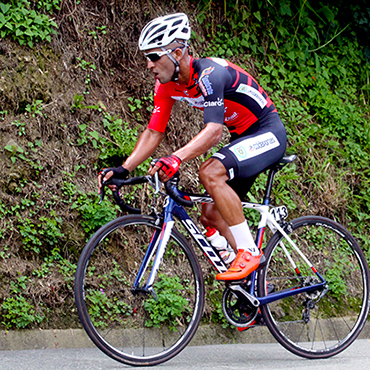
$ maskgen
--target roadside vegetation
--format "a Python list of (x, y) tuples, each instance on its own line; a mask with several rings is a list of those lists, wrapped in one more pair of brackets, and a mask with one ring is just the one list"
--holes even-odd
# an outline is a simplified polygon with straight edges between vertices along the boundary
[[(308, 214), (317, 214), (335, 219), (350, 229), (370, 260), (370, 235), (368, 229), (370, 217), (369, 169), (370, 153), (370, 6), (366, 0), (346, 1), (288, 0), (242, 0), (232, 3), (225, 0), (149, 1), (46, 0), (40, 1), (15, 0), (4, 2), (0, 1), (0, 200), (0, 327), (4, 329), (77, 327), (78, 323), (73, 300), (73, 280), (78, 257), (89, 235), (120, 212), (109, 197), (99, 206), (96, 191), (96, 175), (102, 167), (119, 165), (132, 150), (138, 136), (146, 126), (153, 106), (153, 81), (137, 48), (140, 30), (153, 17), (166, 13), (183, 11), (189, 15), (193, 29), (191, 52), (195, 57), (212, 56), (226, 58), (248, 70), (268, 92), (285, 122), (289, 136), (289, 152), (299, 155), (297, 163), (285, 169), (277, 179), (273, 199), (277, 205), (286, 204), (292, 217)], [(184, 144), (202, 128), (201, 115), (180, 104), (175, 110), (163, 144), (156, 155), (166, 154)], [(204, 321), (226, 324), (222, 316), (219, 285), (214, 281), (214, 271), (205, 264), (206, 283), (210, 286)], [(195, 191), (199, 185), (197, 170), (208, 154), (183, 166), (183, 182), (185, 187)], [(131, 189), (127, 199), (134, 205), (146, 204), (140, 193), (147, 194), (146, 189)], [(249, 196), (259, 200), (266, 176), (261, 175)], [(136, 174), (144, 174), (148, 166), (147, 162), (137, 169)], [(256, 223), (255, 215), (247, 215), (252, 223)], [(226, 132), (222, 144), (228, 142)]]

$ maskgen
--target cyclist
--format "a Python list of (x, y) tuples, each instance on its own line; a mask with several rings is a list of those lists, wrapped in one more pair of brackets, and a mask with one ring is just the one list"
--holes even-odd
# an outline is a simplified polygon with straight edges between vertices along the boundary
[(247, 72), (226, 60), (215, 58), (196, 59), (188, 54), (188, 42), (191, 32), (187, 15), (178, 13), (157, 18), (148, 23), (142, 31), (139, 40), (139, 47), (147, 59), (147, 66), (155, 77), (154, 109), (148, 126), (139, 138), (133, 151), (121, 167), (104, 169), (98, 176), (99, 194), (102, 180), (107, 181), (111, 176), (124, 178), (155, 151), (161, 142), (175, 101), (187, 101), (191, 105), (204, 111), (204, 128), (188, 143), (168, 156), (159, 159), (149, 170), (151, 176), (157, 171), (162, 182), (168, 181), (178, 170), (182, 162), (192, 159), (206, 152), (220, 141), (224, 124), (231, 134), (230, 143), (214, 154), (201, 165), (199, 179), (215, 202), (203, 206), (201, 220), (204, 225), (217, 228), (237, 251), (236, 257), (227, 271), (216, 275), (217, 280), (241, 280), (258, 267), (262, 254), (256, 245), (244, 216), (240, 200), (246, 195), (258, 174), (282, 158), (285, 152), (287, 139), (285, 129), (273, 103), (265, 92)]

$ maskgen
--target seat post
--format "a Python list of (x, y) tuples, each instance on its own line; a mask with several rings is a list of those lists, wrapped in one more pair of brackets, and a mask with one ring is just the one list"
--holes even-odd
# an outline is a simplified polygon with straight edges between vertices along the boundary
[(284, 156), (281, 160), (271, 167), (269, 169), (268, 179), (267, 181), (264, 199), (263, 198), (263, 203), (264, 205), (268, 205), (270, 204), (270, 200), (272, 188), (272, 186), (275, 174), (280, 170), (286, 165), (293, 162), (293, 161), (297, 159), (296, 155), (293, 154), (288, 156)]
[(278, 170), (274, 167), (270, 169), (266, 186), (265, 195), (263, 200), (263, 204), (265, 205), (269, 205), (270, 203), (270, 201), (272, 186), (275, 175), (277, 171)]

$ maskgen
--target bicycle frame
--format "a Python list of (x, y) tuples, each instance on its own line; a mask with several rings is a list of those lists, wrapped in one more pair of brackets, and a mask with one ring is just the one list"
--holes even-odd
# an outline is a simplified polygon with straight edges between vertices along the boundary
[[(164, 203), (163, 216), (164, 217), (162, 230), (156, 230), (153, 235), (134, 284), (133, 291), (139, 290), (150, 292), (155, 296), (153, 289), (154, 281), (174, 225), (174, 216), (179, 219), (188, 231), (193, 239), (219, 273), (227, 270), (227, 266), (215, 251), (185, 210), (185, 209), (169, 196), (167, 196)], [(260, 250), (262, 248), (263, 238), (266, 226), (270, 228), (272, 232), (280, 232), (301, 257), (319, 279), (320, 283), (304, 287), (298, 287), (284, 291), (272, 293), (264, 297), (255, 297), (255, 285), (258, 269), (251, 274), (251, 285), (249, 295), (257, 300), (257, 306), (267, 304), (277, 300), (301, 293), (324, 289), (327, 283), (307, 258), (279, 224), (269, 210), (269, 201), (265, 199), (264, 204), (242, 202), (242, 207), (256, 210), (261, 214), (257, 233), (256, 244)], [(148, 263), (156, 251), (156, 256), (149, 278), (144, 288), (140, 288), (139, 285), (145, 271), (147, 270)], [(177, 190), (180, 195), (189, 197), (192, 202), (200, 202), (213, 203), (212, 197), (207, 196), (189, 195)], [(282, 242), (281, 246), (298, 277), (302, 276), (292, 257)]]
[[(194, 209), (188, 214), (188, 207), (193, 207), (195, 203), (214, 203), (208, 194), (185, 193), (178, 189), (179, 174), (162, 184), (157, 173), (153, 176), (141, 176), (103, 181), (100, 196), (103, 201), (105, 185), (115, 185), (114, 199), (122, 211), (132, 214), (108, 222), (93, 235), (85, 247), (77, 264), (75, 280), (75, 298), (77, 310), (82, 326), (95, 345), (114, 360), (133, 366), (146, 366), (160, 364), (175, 356), (189, 344), (201, 322), (208, 293), (206, 278), (197, 259), (203, 251), (215, 269), (214, 273), (226, 271), (227, 267), (220, 256), (219, 252), (202, 233), (203, 229), (195, 218), (191, 219)], [(309, 215), (288, 220), (286, 206), (274, 207), (270, 199), (274, 174), (296, 159), (295, 155), (286, 156), (267, 169), (268, 178), (262, 202), (240, 202), (243, 208), (259, 212), (255, 242), (262, 253), (257, 270), (237, 281), (220, 281), (214, 293), (221, 294), (220, 304), (226, 320), (240, 331), (259, 325), (265, 325), (276, 340), (290, 352), (308, 359), (328, 358), (346, 349), (360, 334), (369, 312), (369, 270), (366, 258), (360, 246), (347, 229), (334, 221), (317, 215)], [(149, 183), (162, 198), (153, 197), (150, 215), (142, 214), (142, 209), (125, 203), (125, 194), (119, 194), (123, 186)], [(147, 207), (149, 203), (142, 200), (139, 205)], [(200, 249), (195, 254), (194, 242)], [(160, 191), (163, 184), (166, 192)]]

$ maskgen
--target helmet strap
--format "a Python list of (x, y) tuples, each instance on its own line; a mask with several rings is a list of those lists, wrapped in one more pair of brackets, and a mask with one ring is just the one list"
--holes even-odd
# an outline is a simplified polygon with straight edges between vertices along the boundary
[(178, 81), (179, 75), (179, 69), (180, 71), (179, 65), (179, 61), (178, 61), (170, 54), (168, 54), (169, 59), (174, 63), (175, 67), (175, 69), (171, 80), (174, 81)]
[[(171, 54), (167, 54), (167, 57), (174, 63), (175, 67), (175, 69), (171, 80), (176, 82), (177, 80), (178, 82), (180, 67), (179, 61), (176, 60)], [(182, 49), (182, 54), (184, 55), (186, 48), (188, 45), (185, 41), (184, 45), (186, 46)], [(162, 50), (166, 51), (166, 48), (162, 47)]]

